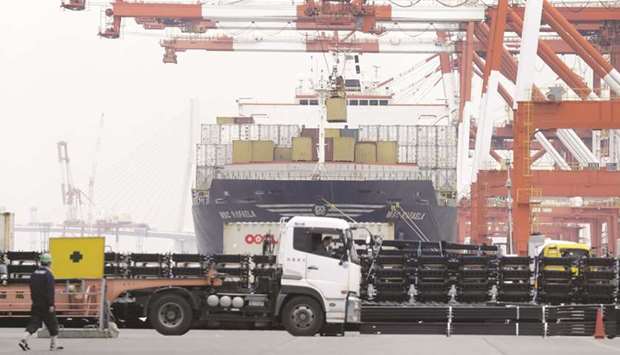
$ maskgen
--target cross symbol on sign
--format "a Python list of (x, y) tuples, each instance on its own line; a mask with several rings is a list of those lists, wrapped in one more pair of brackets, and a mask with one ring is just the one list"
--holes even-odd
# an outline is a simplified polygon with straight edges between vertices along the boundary
[(74, 251), (69, 257), (73, 262), (74, 263), (78, 263), (83, 259), (83, 255), (78, 251)]

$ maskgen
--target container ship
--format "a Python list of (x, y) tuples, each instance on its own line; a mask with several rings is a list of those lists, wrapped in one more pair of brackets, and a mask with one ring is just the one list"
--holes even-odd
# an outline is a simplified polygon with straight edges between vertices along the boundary
[(318, 92), (299, 84), (293, 102), (263, 102), (250, 99), (238, 100), (239, 115), (231, 117), (217, 117), (217, 123), (201, 125), (201, 138), (196, 151), (196, 182), (193, 191), (193, 215), (198, 251), (202, 253), (243, 253), (256, 251), (264, 235), (276, 231), (269, 226), (285, 217), (304, 215), (340, 217), (380, 231), (384, 239), (435, 241), (456, 239), (456, 179), (457, 135), (455, 126), (449, 123), (446, 103), (428, 104), (405, 104), (395, 102), (394, 95), (387, 86), (363, 84), (360, 79), (345, 80), (347, 123), (321, 123), (321, 97)]

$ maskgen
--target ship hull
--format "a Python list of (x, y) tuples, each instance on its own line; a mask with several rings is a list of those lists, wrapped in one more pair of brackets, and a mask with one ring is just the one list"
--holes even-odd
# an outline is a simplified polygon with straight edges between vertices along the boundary
[(225, 223), (246, 222), (278, 222), (284, 217), (290, 217), (296, 215), (312, 215), (344, 218), (358, 222), (394, 223), (394, 236), (384, 236), (393, 239), (441, 241), (439, 240), (453, 241), (456, 236), (456, 208), (437, 205), (436, 194), (431, 181), (395, 181), (385, 180), (363, 181), (321, 180), (251, 180), (215, 179), (207, 193), (194, 194), (193, 215), (198, 251), (205, 254), (222, 253), (224, 244), (223, 227)]

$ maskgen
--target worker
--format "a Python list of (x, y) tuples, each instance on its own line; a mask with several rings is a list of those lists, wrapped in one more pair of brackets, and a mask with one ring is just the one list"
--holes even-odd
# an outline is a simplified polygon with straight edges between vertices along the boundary
[(64, 348), (58, 345), (57, 341), (58, 331), (58, 323), (55, 312), (55, 282), (54, 277), (50, 269), (52, 261), (50, 254), (42, 254), (40, 257), (40, 265), (31, 275), (30, 280), (31, 302), (32, 300), (31, 313), (31, 318), (23, 336), (19, 343), (19, 347), (25, 351), (30, 350), (28, 341), (33, 334), (40, 328), (43, 322), (48, 329), (50, 336), (50, 351), (61, 350)]
[(330, 257), (332, 256), (331, 249), (332, 242), (333, 240), (331, 236), (325, 236), (321, 241), (321, 242), (317, 248), (316, 253), (323, 256)]

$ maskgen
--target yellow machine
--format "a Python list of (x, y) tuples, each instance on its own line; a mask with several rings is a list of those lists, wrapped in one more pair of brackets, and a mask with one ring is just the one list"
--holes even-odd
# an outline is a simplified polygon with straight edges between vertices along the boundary
[[(585, 244), (565, 241), (551, 241), (544, 244), (538, 256), (549, 258), (571, 257), (578, 258), (590, 256), (590, 247)], [(564, 266), (545, 266), (544, 269), (554, 271), (564, 271)], [(571, 274), (576, 276), (580, 273), (576, 266), (571, 266)]]
[(570, 242), (564, 241), (554, 241), (544, 244), (542, 248), (539, 256), (548, 257), (585, 257), (590, 256), (590, 247), (585, 244), (581, 243)]
[(50, 253), (52, 257), (52, 271), (56, 279), (98, 279), (103, 278), (104, 270), (105, 238), (101, 237), (59, 237), (55, 238), (50, 238), (49, 245)]

